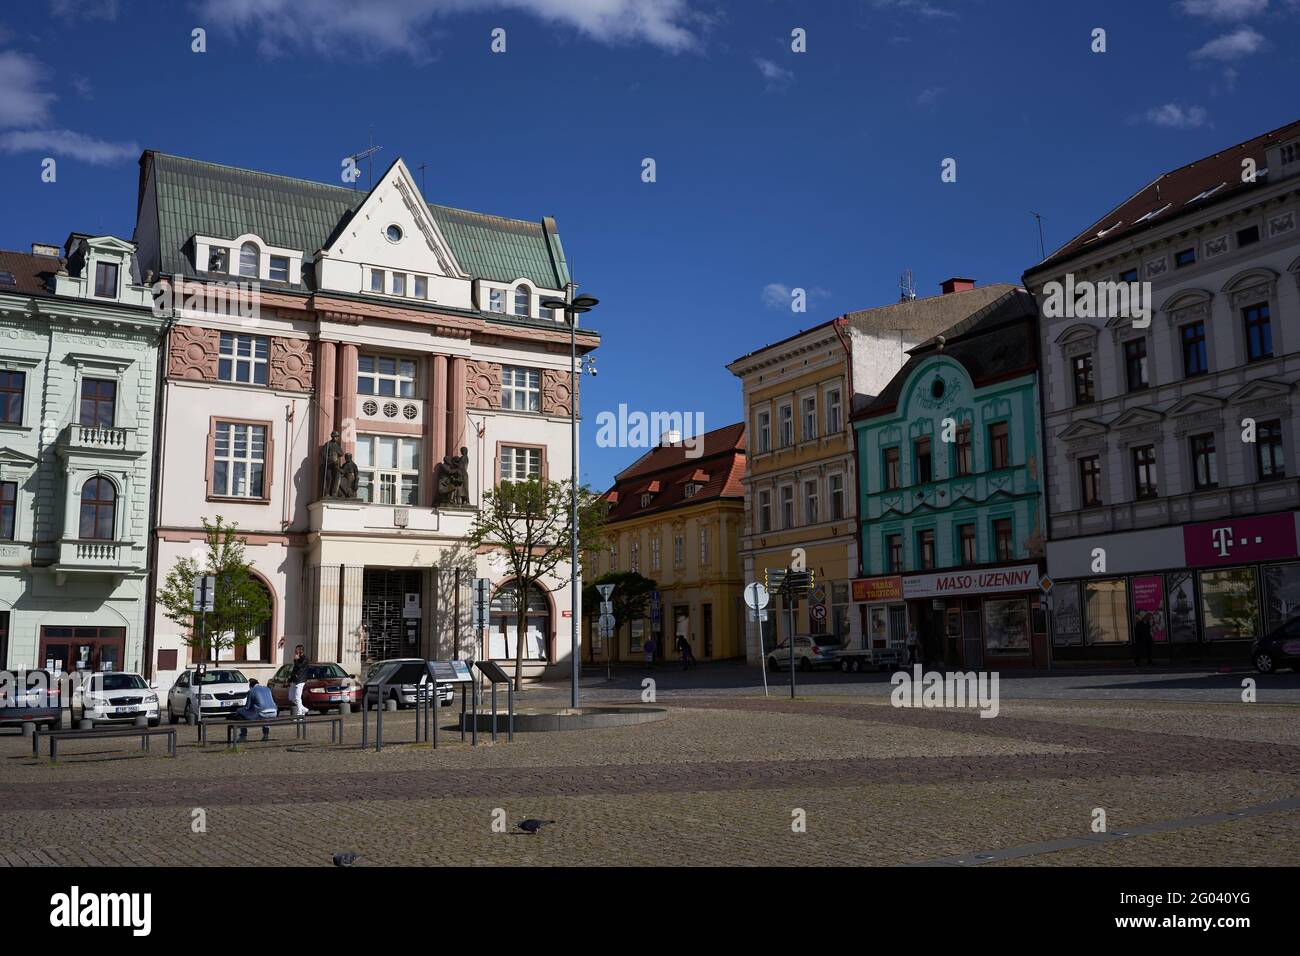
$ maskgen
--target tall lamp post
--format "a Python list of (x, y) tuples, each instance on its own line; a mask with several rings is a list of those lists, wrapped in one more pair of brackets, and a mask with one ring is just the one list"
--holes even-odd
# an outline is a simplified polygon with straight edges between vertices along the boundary
[(548, 298), (540, 303), (541, 307), (563, 312), (570, 328), (571, 366), (570, 420), (571, 428), (571, 572), (570, 577), (571, 601), (571, 709), (577, 709), (579, 704), (580, 646), (580, 573), (578, 559), (579, 502), (578, 497), (578, 448), (576, 412), (578, 392), (578, 366), (576, 348), (576, 330), (577, 316), (590, 311), (598, 304), (598, 300), (590, 295), (574, 296), (576, 285), (570, 281), (566, 286), (565, 299)]

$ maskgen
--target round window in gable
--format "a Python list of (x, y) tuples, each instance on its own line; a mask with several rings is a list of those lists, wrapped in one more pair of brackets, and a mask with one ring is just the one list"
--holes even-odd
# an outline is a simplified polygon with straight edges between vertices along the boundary
[(387, 226), (385, 233), (387, 239), (391, 242), (395, 243), (400, 242), (403, 237), (403, 232), (400, 226), (396, 224), (391, 224)]
[(937, 378), (932, 382), (931, 389), (932, 397), (936, 400), (940, 400), (944, 396), (946, 388), (945, 384), (942, 378)]

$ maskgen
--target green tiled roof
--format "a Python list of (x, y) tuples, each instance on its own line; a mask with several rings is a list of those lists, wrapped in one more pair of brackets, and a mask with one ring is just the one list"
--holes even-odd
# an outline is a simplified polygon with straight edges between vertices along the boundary
[[(161, 273), (195, 275), (184, 246), (195, 233), (229, 240), (250, 232), (271, 245), (303, 250), (305, 262), (313, 261), (316, 250), (328, 245), (341, 227), (364, 202), (368, 192), (215, 164), (154, 152), (152, 166), (156, 184)], [(430, 204), (429, 210), (460, 263), (472, 277), (508, 282), (524, 277), (545, 288), (562, 289), (569, 277), (554, 223), (516, 220)]]

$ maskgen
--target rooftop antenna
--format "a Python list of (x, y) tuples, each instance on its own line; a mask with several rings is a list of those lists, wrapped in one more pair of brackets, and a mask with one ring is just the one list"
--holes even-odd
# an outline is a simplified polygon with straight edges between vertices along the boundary
[(1043, 219), (1043, 215), (1031, 211), (1031, 216), (1032, 214), (1037, 222), (1040, 246), (1040, 260), (1045, 258), (1045, 248), (1042, 223)]
[(422, 162), (418, 168), (421, 173), (421, 194), (427, 203), (427, 192), (425, 178), (426, 163)]
[(917, 297), (914, 287), (913, 274), (911, 268), (904, 270), (900, 276), (900, 302), (914, 301)]
[[(369, 180), (368, 191), (373, 189), (373, 155), (383, 147), (374, 145), (373, 140), (373, 129), (371, 128), (369, 132), (369, 147), (349, 157), (355, 164), (364, 159), (368, 160)], [(354, 189), (356, 189), (356, 180), (354, 179), (352, 184)]]

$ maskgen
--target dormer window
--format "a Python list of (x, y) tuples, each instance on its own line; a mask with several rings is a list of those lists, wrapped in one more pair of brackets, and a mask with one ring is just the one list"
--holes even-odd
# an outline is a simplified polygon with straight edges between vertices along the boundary
[(648, 493), (641, 494), (641, 508), (648, 508), (653, 500), (653, 496)]
[(118, 297), (118, 287), (119, 265), (113, 262), (96, 262), (94, 296), (114, 299)]
[(239, 272), (240, 276), (254, 278), (259, 278), (260, 253), (258, 246), (250, 241), (241, 245)]
[(286, 256), (270, 256), (269, 277), (272, 281), (289, 282), (289, 260)]
[(697, 495), (701, 487), (698, 483), (690, 482), (685, 485), (684, 492), (684, 497), (690, 498)]
[(529, 287), (525, 285), (521, 285), (515, 290), (513, 314), (526, 317), (530, 315), (531, 299), (531, 291)]
[(394, 273), (392, 279), (392, 294), (402, 296), (406, 295), (406, 273)]
[(426, 277), (422, 276), (414, 276), (414, 297), (421, 299), (427, 299), (427, 287), (428, 281)]
[(225, 247), (211, 246), (209, 252), (207, 271), (213, 273), (228, 273), (228, 265), (229, 249)]
[(505, 313), (506, 290), (502, 289), (489, 289), (489, 311), (499, 313)]
[(384, 270), (371, 270), (370, 277), (371, 277), (370, 288), (371, 292), (382, 294), (385, 290), (385, 281), (386, 275)]

